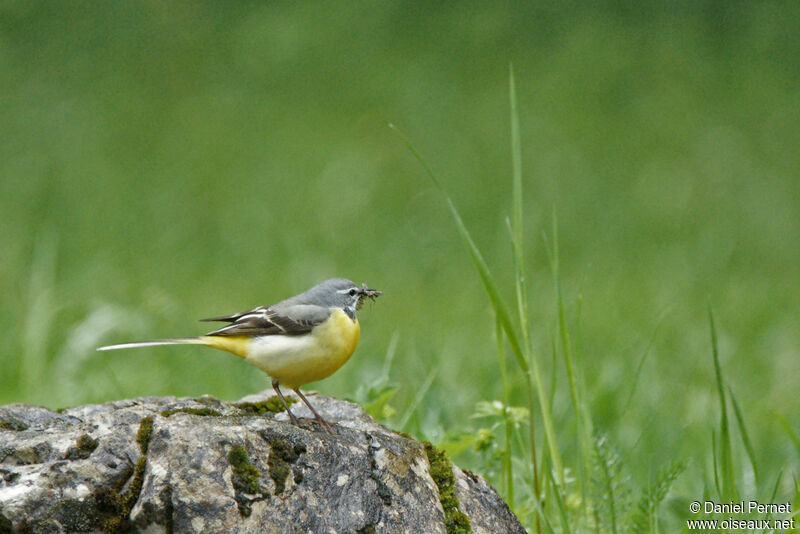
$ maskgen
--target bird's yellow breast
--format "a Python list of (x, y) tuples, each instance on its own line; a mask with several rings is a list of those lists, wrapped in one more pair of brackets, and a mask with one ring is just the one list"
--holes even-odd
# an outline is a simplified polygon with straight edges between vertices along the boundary
[(329, 350), (333, 360), (340, 360), (334, 371), (346, 362), (355, 350), (360, 338), (360, 326), (357, 319), (352, 319), (345, 313), (341, 310), (335, 308), (331, 313), (329, 319), (319, 325), (312, 330), (311, 336), (317, 339), (319, 343)]
[(357, 320), (352, 319), (340, 309), (333, 309), (328, 319), (315, 327), (310, 333), (298, 336), (271, 335), (253, 338), (249, 343), (245, 357), (248, 362), (261, 369), (287, 387), (294, 389), (304, 384), (328, 377), (341, 367), (350, 357), (356, 349), (360, 336), (360, 327)]

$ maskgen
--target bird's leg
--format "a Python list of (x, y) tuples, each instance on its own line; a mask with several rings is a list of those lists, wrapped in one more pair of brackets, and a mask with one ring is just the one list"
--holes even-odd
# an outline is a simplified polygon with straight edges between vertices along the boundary
[(281, 392), (279, 386), (279, 382), (276, 378), (272, 380), (272, 385), (283, 405), (292, 422), (297, 426), (299, 426), (299, 422), (296, 418), (292, 413), (288, 404)]
[(322, 418), (301, 392), (298, 388), (292, 389), (304, 402), (309, 408), (315, 417), (330, 434), (334, 434), (332, 427)]

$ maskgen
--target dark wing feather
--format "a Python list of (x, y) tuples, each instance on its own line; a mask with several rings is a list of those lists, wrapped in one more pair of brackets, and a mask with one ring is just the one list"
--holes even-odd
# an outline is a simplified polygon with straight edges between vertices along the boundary
[(329, 315), (329, 311), (324, 307), (305, 305), (287, 307), (288, 309), (279, 311), (270, 307), (262, 307), (238, 314), (216, 319), (230, 322), (232, 324), (206, 334), (217, 336), (234, 336), (299, 335), (310, 332), (316, 325), (324, 321)]
[(248, 311), (236, 313), (231, 315), (208, 318), (200, 319), (201, 322), (235, 322), (246, 315), (255, 314), (260, 312), (264, 312), (269, 308), (265, 306), (261, 306)]

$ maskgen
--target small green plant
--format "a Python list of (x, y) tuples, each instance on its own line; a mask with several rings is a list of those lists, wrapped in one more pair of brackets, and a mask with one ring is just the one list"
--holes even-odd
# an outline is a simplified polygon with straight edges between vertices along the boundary
[(623, 472), (621, 458), (606, 436), (595, 437), (592, 450), (592, 466), (591, 475), (593, 507), (597, 524), (602, 531), (617, 534), (620, 530), (621, 517), (627, 509), (628, 481)]
[(631, 527), (633, 532), (659, 532), (658, 516), (657, 512), (660, 505), (665, 499), (673, 484), (686, 469), (688, 465), (687, 461), (671, 462), (659, 471), (654, 483), (648, 486), (641, 495), (630, 518)]

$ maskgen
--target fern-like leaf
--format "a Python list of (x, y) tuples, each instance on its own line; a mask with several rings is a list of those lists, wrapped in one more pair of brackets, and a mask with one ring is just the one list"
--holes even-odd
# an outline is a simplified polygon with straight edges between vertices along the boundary
[(620, 532), (620, 519), (628, 508), (627, 499), (629, 492), (626, 479), (623, 475), (622, 463), (619, 455), (606, 436), (598, 435), (594, 439), (592, 459), (592, 478), (591, 476), (593, 506), (602, 531), (616, 534)]
[(654, 484), (650, 485), (641, 497), (632, 513), (631, 523), (632, 531), (640, 533), (653, 532), (657, 518), (657, 511), (659, 506), (666, 497), (674, 482), (685, 470), (688, 464), (685, 460), (684, 461), (672, 462), (660, 470), (657, 476)]

